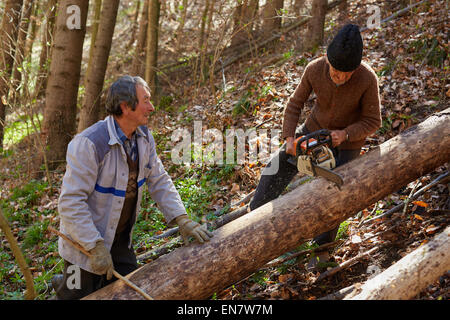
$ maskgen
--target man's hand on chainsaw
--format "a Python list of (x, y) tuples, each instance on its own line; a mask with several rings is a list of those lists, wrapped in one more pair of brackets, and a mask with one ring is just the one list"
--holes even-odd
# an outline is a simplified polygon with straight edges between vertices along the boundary
[(296, 150), (294, 142), (294, 137), (287, 137), (286, 140), (286, 153), (293, 156), (296, 156)]
[(332, 130), (331, 133), (332, 143), (333, 147), (337, 147), (338, 146), (344, 142), (347, 141), (347, 132), (344, 130)]

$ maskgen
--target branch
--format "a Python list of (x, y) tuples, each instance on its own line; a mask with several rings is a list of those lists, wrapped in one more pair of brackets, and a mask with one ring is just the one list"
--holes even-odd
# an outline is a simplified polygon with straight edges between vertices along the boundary
[(316, 283), (322, 280), (327, 277), (331, 276), (342, 270), (347, 268), (351, 266), (363, 258), (373, 253), (379, 249), (379, 247), (375, 247), (350, 259), (344, 262), (338, 266), (323, 273), (316, 279)]
[(25, 259), (19, 247), (15, 238), (12, 233), (8, 223), (0, 206), (0, 229), (2, 229), (5, 234), (6, 238), (10, 245), (12, 251), (22, 272), (24, 276), (27, 288), (24, 294), (26, 300), (33, 300), (36, 296), (36, 292), (34, 286), (33, 278)]

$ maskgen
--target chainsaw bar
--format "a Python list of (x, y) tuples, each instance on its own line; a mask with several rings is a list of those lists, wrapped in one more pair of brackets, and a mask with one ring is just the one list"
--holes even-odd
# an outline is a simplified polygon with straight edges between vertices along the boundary
[(341, 190), (341, 186), (344, 184), (342, 176), (337, 173), (323, 167), (321, 167), (313, 163), (312, 162), (313, 169), (315, 173), (315, 175), (324, 177), (324, 178), (335, 183), (339, 190)]

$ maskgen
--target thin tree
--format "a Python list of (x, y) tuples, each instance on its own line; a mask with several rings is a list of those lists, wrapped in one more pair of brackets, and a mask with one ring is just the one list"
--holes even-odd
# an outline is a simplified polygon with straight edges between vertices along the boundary
[(154, 102), (156, 104), (158, 100), (157, 95), (157, 77), (156, 73), (157, 69), (158, 33), (159, 26), (160, 4), (160, 0), (150, 0), (148, 11), (148, 21), (146, 57), (145, 80), (149, 85)]
[(46, 100), (44, 112), (44, 119), (42, 132), (46, 138), (47, 149), (46, 153), (51, 169), (64, 160), (67, 146), (76, 131), (76, 124), (75, 119), (77, 107), (77, 99), (80, 76), (83, 46), (86, 30), (86, 24), (89, 2), (86, 0), (62, 0), (58, 7), (56, 27), (48, 80), (46, 91)]
[(8, 104), (7, 99), (10, 85), (10, 81), (14, 60), (16, 44), (18, 33), (23, 2), (22, 0), (8, 0), (6, 3), (0, 31), (0, 149), (4, 148), (3, 147), (4, 128), (6, 117), (6, 105)]
[(328, 4), (328, 0), (313, 0), (311, 12), (312, 16), (311, 20), (308, 24), (308, 29), (303, 46), (303, 50), (311, 50), (316, 48), (323, 43), (324, 35), (324, 27), (327, 8)]
[(264, 37), (267, 37), (280, 30), (282, 22), (282, 18), (281, 17), (284, 4), (284, 0), (268, 0), (263, 10), (263, 17), (264, 19), (262, 29)]
[(18, 92), (20, 88), (20, 84), (22, 80), (23, 64), (24, 57), (25, 51), (24, 53), (25, 48), (26, 40), (31, 19), (31, 15), (33, 4), (32, 0), (26, 0), (22, 8), (22, 14), (21, 21), (19, 29), (16, 49), (15, 56), (15, 63), (13, 71), (12, 82), (13, 89), (12, 92), (13, 99), (12, 100), (16, 102), (16, 100), (19, 96)]
[(39, 97), (45, 95), (46, 84), (48, 75), (49, 61), (48, 57), (52, 56), (51, 55), (51, 51), (54, 31), (54, 27), (56, 18), (57, 0), (49, 0), (47, 4), (47, 9), (45, 15), (46, 19), (46, 23), (42, 25), (42, 32), (41, 49), (39, 61), (39, 71), (37, 77), (34, 95), (35, 97)]
[(129, 42), (126, 47), (127, 49), (131, 48), (134, 43), (136, 40), (136, 32), (138, 28), (138, 24), (140, 9), (141, 0), (136, 0), (136, 7), (134, 15), (132, 24), (131, 37)]
[(176, 52), (178, 52), (180, 48), (181, 40), (183, 36), (183, 31), (186, 19), (187, 10), (188, 2), (187, 0), (183, 0), (182, 3), (180, 22), (176, 30)]
[(98, 121), (100, 106), (100, 98), (102, 91), (113, 36), (115, 27), (118, 8), (120, 0), (109, 0), (103, 2), (100, 18), (97, 36), (95, 41), (92, 58), (89, 62), (89, 71), (87, 75), (84, 100), (80, 115), (80, 119), (78, 127), (78, 132), (80, 132), (88, 127)]
[(143, 77), (145, 72), (145, 68), (143, 68), (146, 54), (147, 31), (148, 27), (148, 16), (149, 0), (145, 0), (139, 24), (139, 30), (137, 42), (133, 60), (131, 68), (131, 75), (137, 75)]
[(236, 7), (233, 16), (233, 36), (231, 46), (236, 46), (249, 40), (253, 39), (253, 27), (258, 10), (258, 0), (237, 0)]

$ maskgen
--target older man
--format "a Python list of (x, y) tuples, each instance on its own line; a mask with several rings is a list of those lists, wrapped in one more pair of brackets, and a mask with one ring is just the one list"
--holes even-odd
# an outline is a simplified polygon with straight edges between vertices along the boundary
[[(162, 212), (169, 226), (177, 224), (185, 241), (191, 236), (196, 238), (199, 242), (208, 241), (212, 235), (206, 228), (188, 218), (180, 197), (156, 153), (155, 142), (146, 125), (154, 108), (150, 101), (150, 90), (145, 81), (139, 77), (123, 76), (110, 86), (107, 96), (106, 105), (109, 116), (93, 125), (74, 137), (68, 146), (66, 171), (63, 181), (58, 207), (60, 215), (60, 228), (62, 232), (91, 253), (91, 258), (85, 255), (61, 238), (59, 240), (59, 252), (64, 261), (64, 274), (53, 280), (57, 299), (79, 299), (111, 282), (113, 268), (124, 276), (137, 268), (137, 262), (131, 243), (131, 235), (141, 203), (143, 184), (147, 183), (149, 193)], [(76, 284), (71, 277), (78, 270), (80, 278)]]
[[(348, 24), (341, 29), (327, 48), (327, 55), (311, 61), (306, 67), (299, 84), (287, 104), (284, 114), (282, 136), (286, 141), (263, 172), (253, 198), (250, 204), (251, 211), (278, 197), (298, 172), (296, 167), (288, 162), (289, 155), (295, 155), (294, 141), (296, 137), (322, 129), (330, 129), (337, 167), (359, 156), (366, 137), (375, 132), (381, 125), (380, 103), (377, 76), (370, 66), (361, 62), (363, 45), (359, 29), (356, 25)], [(313, 90), (317, 97), (315, 105), (311, 113), (304, 123), (296, 129), (303, 106)], [(334, 240), (338, 227), (315, 238), (315, 242), (320, 245)]]

